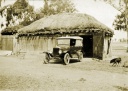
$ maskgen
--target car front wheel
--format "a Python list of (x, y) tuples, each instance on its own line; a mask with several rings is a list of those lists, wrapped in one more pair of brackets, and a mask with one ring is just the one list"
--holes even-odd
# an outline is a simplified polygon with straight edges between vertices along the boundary
[(50, 60), (50, 58), (48, 54), (46, 52), (44, 55), (44, 64), (48, 64)]
[(69, 53), (66, 53), (64, 56), (64, 62), (66, 65), (69, 64), (70, 60), (70, 57)]

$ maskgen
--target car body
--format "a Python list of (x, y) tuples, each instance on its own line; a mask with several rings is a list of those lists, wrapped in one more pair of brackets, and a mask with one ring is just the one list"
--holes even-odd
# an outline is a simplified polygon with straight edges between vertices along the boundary
[(83, 56), (82, 49), (83, 45), (82, 41), (83, 43), (83, 38), (76, 36), (70, 36), (66, 37), (59, 37), (57, 38), (57, 42), (56, 47), (54, 47), (52, 52), (51, 53), (49, 52), (44, 52), (45, 54), (45, 59), (44, 63), (49, 63), (50, 59), (53, 58), (61, 58), (67, 66), (67, 63), (68, 65), (71, 59), (76, 59), (80, 61), (82, 60)]

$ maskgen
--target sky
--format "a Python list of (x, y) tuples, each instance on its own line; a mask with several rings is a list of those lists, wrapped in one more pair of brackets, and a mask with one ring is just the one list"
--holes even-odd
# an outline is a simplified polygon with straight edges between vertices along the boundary
[[(72, 1), (74, 4), (79, 13), (85, 13), (90, 15), (94, 17), (102, 23), (106, 25), (112, 29), (114, 29), (112, 25), (113, 22), (115, 18), (115, 16), (120, 12), (118, 11), (110, 5), (104, 2), (100, 1), (96, 0), (98, 1), (92, 0), (72, 0)], [(28, 0), (30, 5), (33, 5), (35, 7), (35, 11), (36, 10), (43, 6), (43, 0)], [(14, 3), (16, 0), (7, 0), (2, 4), (5, 5), (6, 5)]]
[(109, 27), (113, 29), (113, 28), (112, 24), (115, 18), (115, 16), (120, 12), (118, 11), (110, 5), (104, 2), (100, 1), (96, 0), (98, 1), (90, 0), (81, 0), (81, 2), (77, 1), (79, 0), (74, 0), (75, 5), (76, 7), (79, 11), (79, 12), (88, 14), (94, 17), (98, 20), (103, 23)]

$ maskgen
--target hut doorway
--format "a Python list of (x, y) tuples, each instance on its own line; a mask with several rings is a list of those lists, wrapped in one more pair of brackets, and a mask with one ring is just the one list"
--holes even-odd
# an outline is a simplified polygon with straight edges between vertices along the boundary
[(93, 35), (84, 35), (86, 36), (81, 36), (83, 39), (83, 54), (84, 52), (83, 56), (86, 57), (93, 57)]

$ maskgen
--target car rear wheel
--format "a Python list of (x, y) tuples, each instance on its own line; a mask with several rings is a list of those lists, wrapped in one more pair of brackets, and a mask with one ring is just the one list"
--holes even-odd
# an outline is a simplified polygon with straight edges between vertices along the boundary
[(79, 54), (78, 60), (81, 62), (83, 58), (83, 53), (81, 51)]
[(44, 64), (48, 64), (50, 60), (50, 58), (48, 54), (46, 53), (44, 53)]
[(66, 53), (64, 56), (64, 62), (66, 65), (69, 64), (70, 60), (70, 57), (69, 53)]

